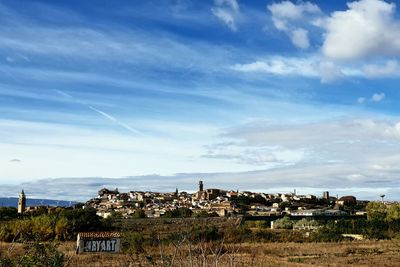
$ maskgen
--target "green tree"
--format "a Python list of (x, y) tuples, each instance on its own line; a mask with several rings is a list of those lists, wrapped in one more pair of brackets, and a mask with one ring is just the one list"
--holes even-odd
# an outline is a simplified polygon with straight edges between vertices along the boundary
[(395, 204), (388, 206), (387, 210), (386, 219), (386, 220), (390, 222), (400, 220), (400, 204)]
[(62, 215), (63, 216), (68, 220), (71, 227), (72, 232), (75, 233), (83, 231), (91, 231), (100, 229), (102, 227), (101, 218), (96, 214), (96, 210), (93, 208), (86, 208), (84, 209), (68, 209), (63, 212)]
[(31, 226), (32, 226), (31, 230), (35, 235), (36, 233), (36, 238), (38, 238), (41, 240), (49, 240), (55, 237), (54, 232), (55, 219), (54, 216), (44, 215), (39, 215), (41, 216), (33, 217), (31, 219)]
[(183, 208), (179, 208), (172, 210), (170, 210), (166, 211), (164, 217), (169, 218), (182, 218), (191, 217), (193, 213), (193, 212), (191, 209), (184, 207)]
[(319, 224), (316, 220), (312, 220), (304, 218), (294, 223), (294, 226), (298, 226), (313, 227), (318, 227), (319, 225)]
[(12, 207), (0, 207), (0, 221), (9, 220), (13, 219), (18, 217), (18, 213), (16, 208)]
[(62, 217), (58, 219), (55, 226), (55, 233), (56, 239), (61, 240), (67, 240), (71, 234), (68, 220), (64, 217)]
[(384, 203), (380, 202), (369, 202), (366, 207), (367, 215), (367, 217), (369, 221), (374, 220), (385, 220), (386, 216), (386, 206)]
[(132, 214), (132, 218), (136, 218), (137, 219), (142, 218), (146, 218), (146, 215), (144, 210), (142, 209), (136, 209), (133, 215)]
[(277, 219), (273, 224), (274, 228), (279, 229), (292, 229), (293, 227), (293, 223), (288, 216), (286, 216), (280, 219)]

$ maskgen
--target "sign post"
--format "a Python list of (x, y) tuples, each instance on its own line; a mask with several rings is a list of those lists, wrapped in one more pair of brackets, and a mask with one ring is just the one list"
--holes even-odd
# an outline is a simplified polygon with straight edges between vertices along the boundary
[(117, 253), (121, 251), (120, 233), (116, 232), (82, 232), (78, 233), (77, 240), (77, 253), (107, 253)]

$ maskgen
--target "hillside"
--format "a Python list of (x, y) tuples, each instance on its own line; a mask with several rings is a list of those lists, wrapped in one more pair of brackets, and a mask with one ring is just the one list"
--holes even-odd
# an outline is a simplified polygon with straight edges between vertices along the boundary
[[(27, 206), (37, 206), (41, 205), (48, 206), (60, 206), (67, 207), (75, 204), (77, 202), (71, 201), (60, 200), (42, 199), (27, 199)], [(18, 198), (0, 198), (0, 207), (2, 206), (6, 206), (17, 207), (18, 205)]]

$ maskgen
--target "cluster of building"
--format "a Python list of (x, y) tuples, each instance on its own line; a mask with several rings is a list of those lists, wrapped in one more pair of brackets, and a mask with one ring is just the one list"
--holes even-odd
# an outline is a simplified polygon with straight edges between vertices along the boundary
[[(166, 193), (154, 192), (132, 191), (124, 193), (117, 189), (111, 190), (104, 188), (98, 191), (98, 196), (86, 202), (85, 207), (92, 207), (96, 209), (99, 216), (106, 218), (114, 214), (127, 218), (132, 217), (139, 210), (143, 210), (146, 217), (162, 217), (169, 211), (184, 208), (190, 209), (194, 214), (198, 213), (222, 216), (231, 216), (244, 213), (251, 216), (266, 216), (287, 214), (293, 216), (300, 216), (343, 215), (347, 213), (340, 208), (350, 204), (354, 205), (358, 202), (354, 196), (347, 196), (340, 198), (329, 196), (329, 192), (324, 192), (322, 196), (318, 197), (314, 195), (299, 195), (295, 192), (287, 194), (274, 194), (258, 193), (246, 191), (229, 191), (218, 189), (204, 189), (204, 184), (200, 180), (197, 192), (191, 193), (176, 190), (175, 192)], [(240, 205), (244, 198), (247, 202), (246, 205)]]

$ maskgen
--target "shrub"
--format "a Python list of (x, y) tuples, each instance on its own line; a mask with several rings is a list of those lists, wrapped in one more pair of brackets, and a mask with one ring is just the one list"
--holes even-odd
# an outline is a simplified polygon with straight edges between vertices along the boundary
[(345, 239), (339, 231), (326, 227), (322, 227), (317, 231), (311, 234), (310, 237), (311, 241), (318, 242), (337, 242), (341, 241)]
[(146, 218), (146, 215), (144, 210), (142, 209), (136, 209), (133, 215), (132, 214), (132, 218), (138, 219), (141, 218)]
[(293, 220), (292, 222), (288, 216), (284, 217), (275, 221), (274, 222), (273, 224), (274, 228), (279, 229), (292, 229), (293, 227)]
[(123, 234), (121, 241), (123, 250), (131, 254), (138, 254), (144, 252), (143, 243), (144, 245), (144, 238), (142, 234), (137, 232), (127, 232)]
[(50, 267), (60, 267), (64, 266), (65, 260), (65, 255), (57, 250), (57, 245), (53, 243), (49, 243), (45, 244), (43, 243), (35, 242), (35, 243), (27, 247), (25, 254), (18, 256), (10, 258), (6, 257), (0, 257), (0, 266), (3, 267), (21, 266)]

